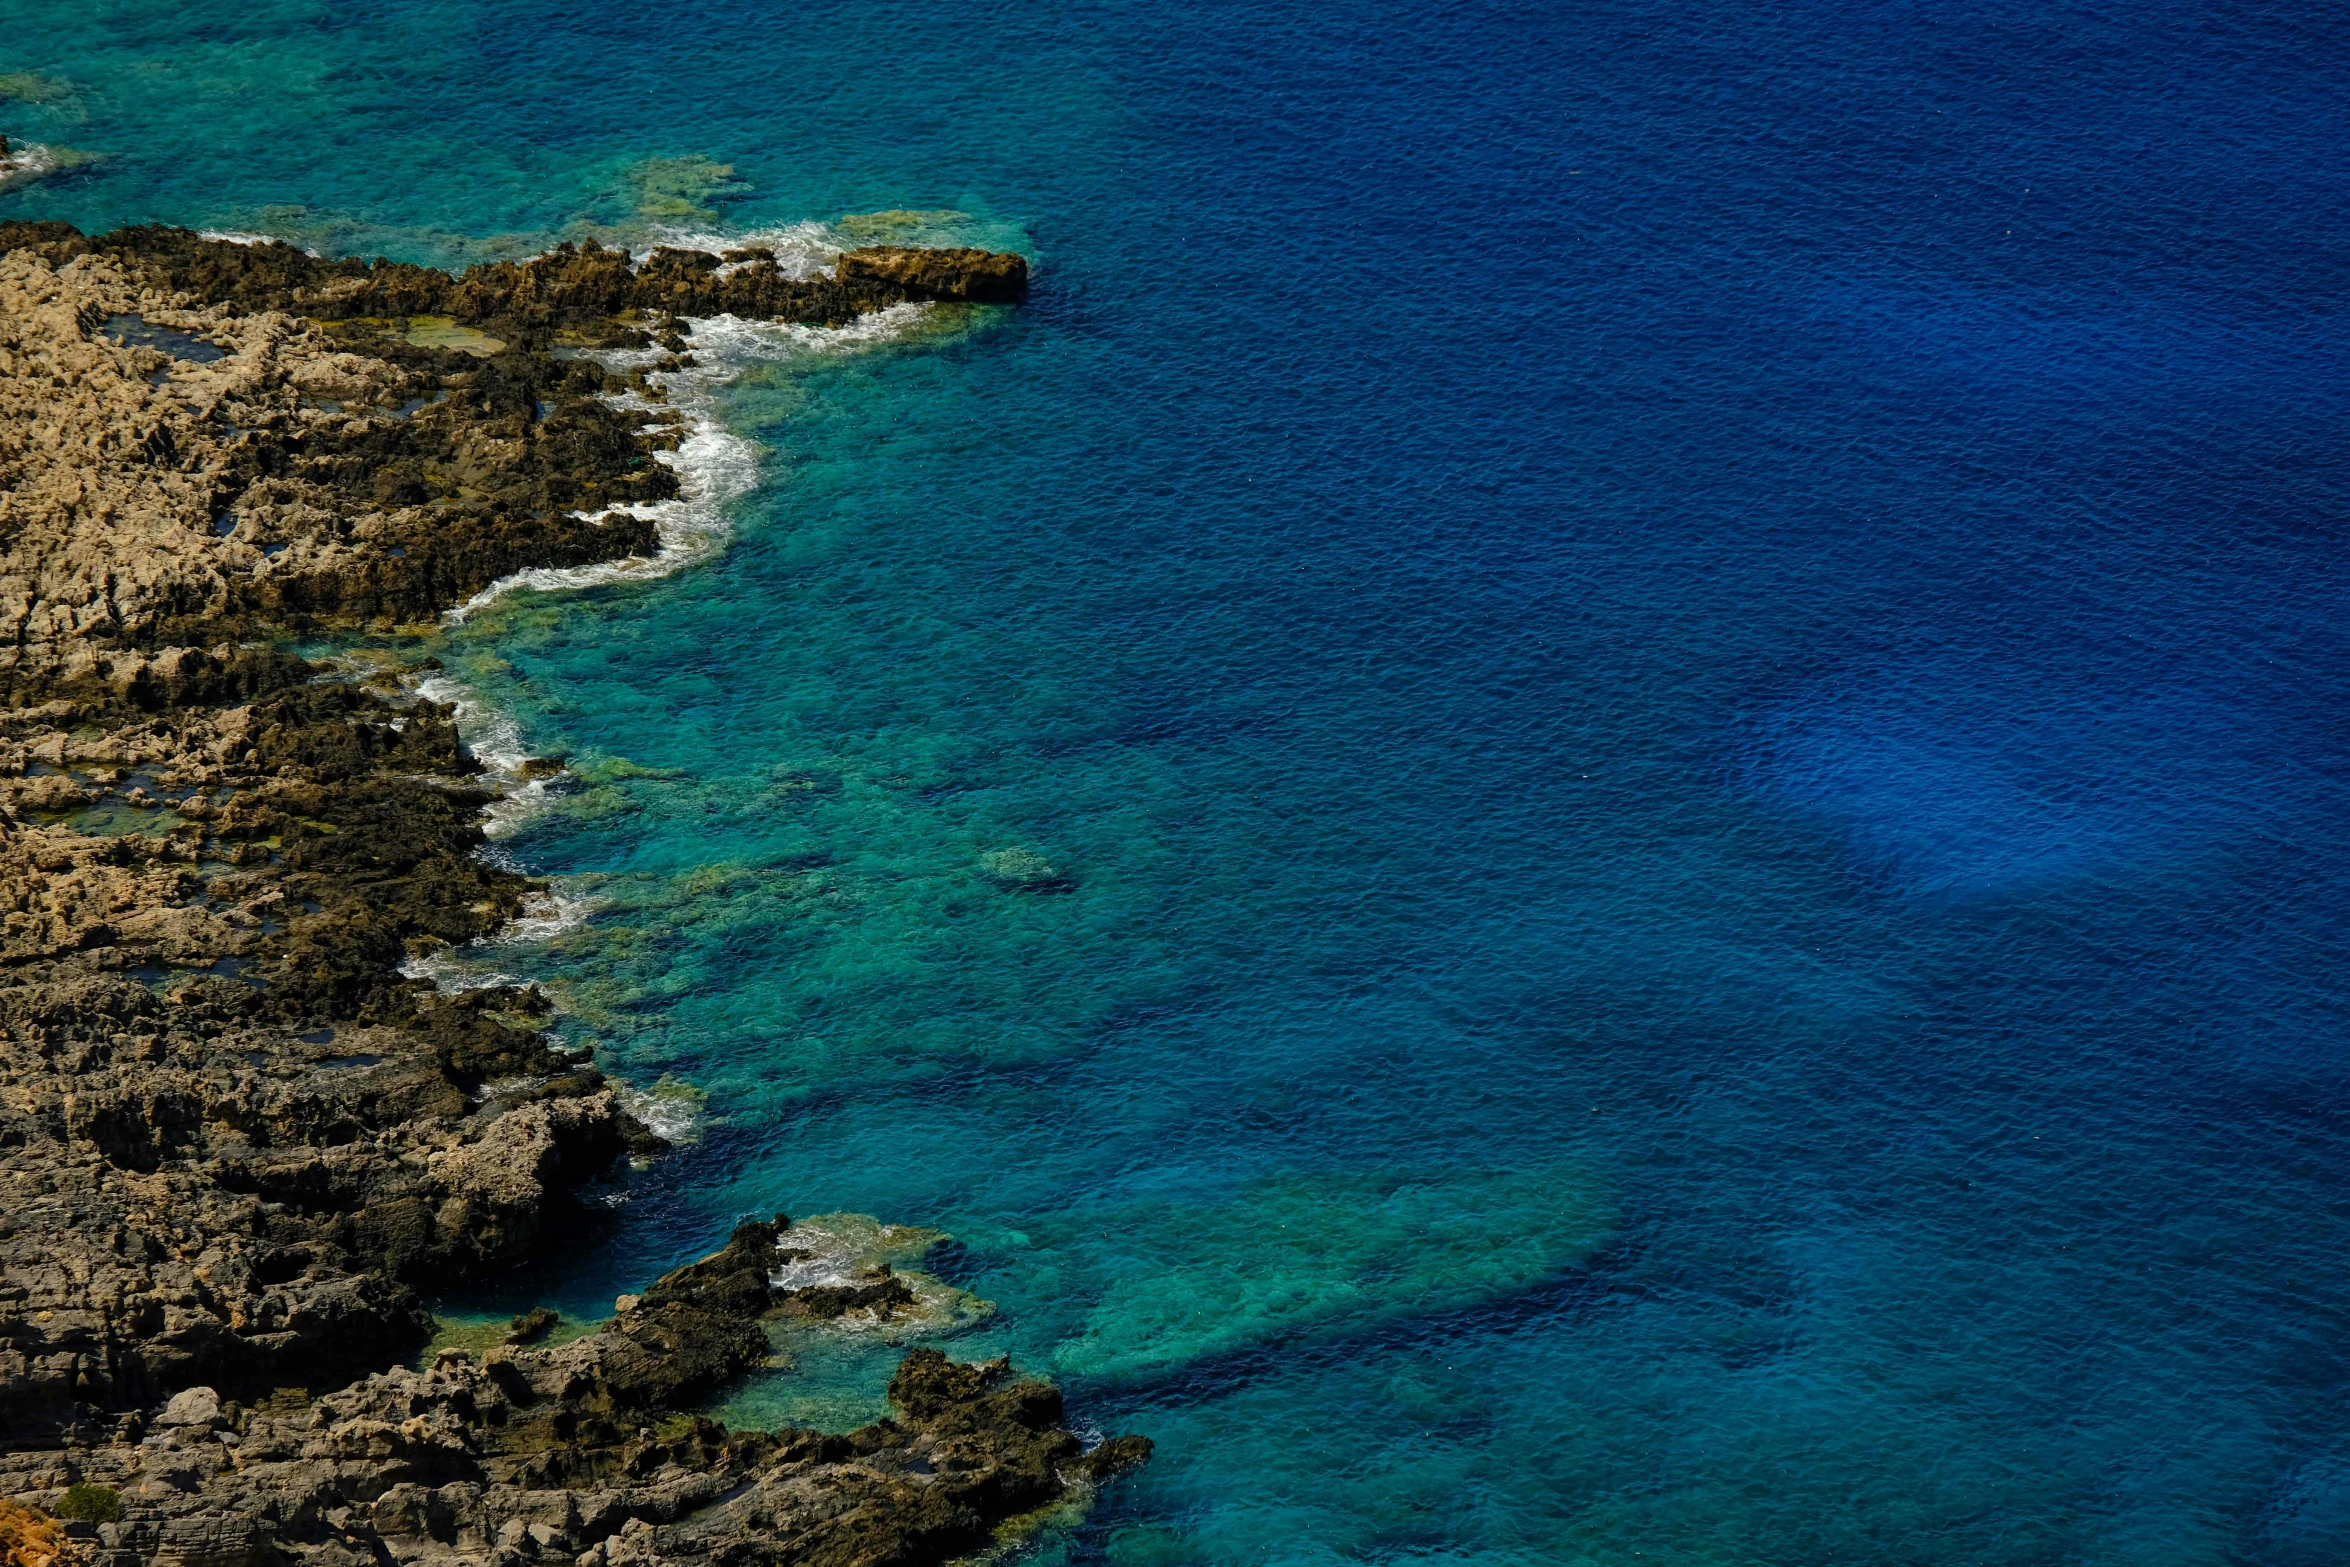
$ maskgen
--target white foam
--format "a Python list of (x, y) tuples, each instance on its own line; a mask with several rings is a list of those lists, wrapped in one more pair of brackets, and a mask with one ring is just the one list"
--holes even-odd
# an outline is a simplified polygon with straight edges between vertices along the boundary
[(751, 443), (720, 428), (713, 419), (690, 417), (689, 431), (676, 451), (656, 451), (655, 458), (679, 473), (680, 494), (667, 501), (604, 508), (574, 514), (587, 519), (615, 511), (652, 521), (660, 544), (656, 554), (565, 568), (529, 568), (496, 580), (444, 617), (451, 623), (461, 622), (474, 612), (515, 590), (569, 591), (666, 576), (712, 552), (729, 533), (728, 506), (756, 484), (757, 450)]
[(523, 977), (496, 970), (467, 968), (459, 954), (464, 949), (442, 948), (422, 956), (408, 958), (397, 969), (404, 977), (429, 981), (442, 994), (455, 994), (496, 986), (519, 986), (527, 983)]
[[(456, 722), (469, 750), (486, 769), (495, 796), (484, 812), (483, 832), (492, 842), (515, 833), (545, 810), (558, 777), (524, 777), (524, 766), (531, 758), (518, 726), (511, 717), (485, 704), (465, 685), (444, 674), (429, 677), (414, 685), (417, 696), (456, 708)], [(502, 858), (493, 847), (485, 846), (484, 857)]]
[(446, 674), (427, 677), (414, 687), (418, 695), (434, 703), (454, 707), (461, 736), (477, 759), (496, 773), (518, 774), (527, 756), (518, 727), (512, 719), (481, 702), (471, 690)]
[[(525, 569), (494, 581), (443, 618), (453, 624), (515, 590), (569, 591), (666, 576), (715, 551), (729, 536), (731, 505), (756, 486), (759, 478), (759, 448), (721, 425), (711, 393), (755, 363), (856, 351), (901, 338), (922, 321), (930, 306), (908, 301), (865, 315), (838, 329), (748, 321), (729, 315), (688, 320), (691, 366), (646, 377), (669, 397), (664, 407), (685, 416), (687, 432), (675, 451), (657, 450), (653, 457), (678, 473), (680, 493), (669, 500), (575, 512), (588, 520), (615, 510), (653, 522), (660, 542), (656, 554), (574, 567)], [(661, 357), (660, 350), (607, 350), (582, 354), (615, 372), (644, 367)], [(606, 398), (614, 407), (651, 412), (657, 406), (631, 391)]]
[[(262, 247), (281, 243), (291, 245), (297, 243), (280, 235), (253, 232), (207, 229), (198, 231), (198, 239), (228, 243), (249, 247)], [(315, 259), (325, 259), (323, 252), (312, 246), (302, 245), (297, 247), (305, 254)]]
[(698, 1098), (689, 1094), (648, 1091), (621, 1085), (617, 1095), (626, 1110), (656, 1135), (672, 1145), (693, 1141), (698, 1119)]
[(527, 900), (523, 912), (490, 938), (477, 938), (477, 944), (502, 946), (549, 941), (585, 923), (604, 903), (603, 899), (585, 896), (573, 897), (558, 883)]
[(777, 1238), (778, 1259), (769, 1279), (774, 1288), (787, 1291), (873, 1282), (878, 1267), (887, 1266), (914, 1297), (910, 1304), (854, 1310), (823, 1324), (823, 1331), (879, 1334), (888, 1341), (956, 1332), (985, 1320), (995, 1311), (990, 1303), (915, 1268), (932, 1244), (948, 1238), (941, 1232), (883, 1224), (867, 1215), (841, 1213), (802, 1218), (790, 1224)]
[(0, 158), (0, 190), (18, 182), (30, 182), (59, 168), (59, 159), (54, 150), (44, 143), (12, 142), (10, 155)]
[(777, 1240), (777, 1249), (806, 1254), (784, 1258), (770, 1275), (769, 1282), (774, 1289), (789, 1290), (842, 1285), (858, 1282), (859, 1271), (871, 1263), (852, 1239), (803, 1220), (789, 1227)]
[[(786, 276), (801, 280), (831, 268), (844, 248), (830, 226), (813, 221), (755, 230), (735, 236), (663, 225), (653, 227), (651, 243), (631, 254), (640, 265), (658, 246), (703, 251), (719, 256), (730, 250), (763, 249), (772, 252), (779, 270)], [(722, 277), (752, 263), (728, 263), (719, 268)]]
[[(408, 978), (429, 980), (444, 995), (498, 986), (518, 986), (528, 983), (526, 978), (483, 963), (494, 950), (546, 942), (586, 922), (604, 904), (602, 899), (573, 895), (559, 884), (528, 898), (521, 913), (492, 934), (476, 937), (464, 947), (446, 947), (403, 961), (398, 971)], [(481, 857), (511, 866), (509, 858), (491, 848)]]
[[(572, 568), (534, 568), (497, 580), (444, 617), (454, 623), (516, 588), (562, 591), (667, 575), (720, 547), (730, 531), (729, 508), (759, 480), (759, 448), (721, 425), (712, 392), (754, 364), (848, 353), (902, 338), (919, 325), (931, 307), (910, 301), (864, 316), (838, 329), (749, 321), (729, 315), (688, 321), (692, 367), (649, 375), (688, 424), (678, 448), (653, 453), (679, 475), (679, 494), (670, 500), (573, 514), (587, 519), (615, 509), (653, 522), (661, 545), (656, 555)], [(453, 707), (468, 748), (490, 773), (498, 795), (485, 813), (483, 858), (513, 867), (512, 856), (497, 844), (545, 808), (548, 780), (522, 777), (529, 755), (518, 724), (446, 673), (416, 683), (418, 696)], [(599, 901), (571, 896), (558, 886), (532, 899), (520, 917), (463, 948), (445, 948), (404, 962), (399, 971), (448, 993), (526, 983), (521, 977), (481, 964), (488, 949), (548, 941), (590, 918)], [(807, 224), (732, 238), (687, 234), (666, 235), (663, 242), (713, 250), (765, 245), (794, 276), (805, 276), (838, 255), (823, 239), (822, 225)], [(789, 1232), (793, 1246), (821, 1250), (816, 1260), (785, 1263), (778, 1283), (787, 1288), (850, 1281), (864, 1262), (857, 1240), (802, 1223)], [(671, 1144), (690, 1139), (697, 1119), (691, 1096), (623, 1089), (631, 1113)], [(917, 1274), (922, 1320), (961, 1321), (985, 1304)], [(660, 350), (606, 350), (583, 354), (613, 371), (643, 367), (663, 356)], [(652, 412), (655, 405), (631, 391), (606, 398), (614, 407)], [(220, 236), (242, 243), (267, 243), (266, 236)]]
[(751, 363), (850, 353), (904, 338), (922, 323), (932, 308), (925, 302), (905, 301), (866, 314), (839, 328), (814, 327), (798, 323), (753, 321), (727, 314), (690, 321), (693, 350), (698, 360), (706, 351), (730, 379)]

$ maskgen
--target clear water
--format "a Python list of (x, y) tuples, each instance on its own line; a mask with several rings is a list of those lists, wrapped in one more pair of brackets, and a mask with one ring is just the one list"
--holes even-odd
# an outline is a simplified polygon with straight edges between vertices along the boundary
[[(700, 1091), (688, 1150), (633, 1178), (605, 1236), (510, 1292), (593, 1312), (753, 1211), (858, 1212), (953, 1233), (930, 1267), (999, 1308), (957, 1352), (1007, 1351), (1061, 1379), (1083, 1421), (1155, 1436), (1157, 1461), (1044, 1553), (1110, 1563), (2324, 1564), (2350, 1559), (2345, 1088), (2346, 452), (2350, 16), (2337, 8), (1989, 6), (1149, 7), (60, 4), (14, 0), (0, 62), (51, 82), (0, 106), (0, 131), (103, 155), (68, 179), (0, 195), (0, 211), (102, 224), (150, 217), (432, 260), (530, 249), (557, 232), (744, 231), (891, 208), (1040, 261), (1028, 309), (929, 317), (885, 343), (738, 352), (710, 410), (759, 451), (727, 548), (667, 580), (499, 600), (436, 650), (535, 750), (570, 754), (581, 782), (500, 844), (594, 914), (474, 960), (547, 978), (620, 1075)], [(733, 1402), (739, 1418), (870, 1416), (894, 1349), (840, 1339)]]

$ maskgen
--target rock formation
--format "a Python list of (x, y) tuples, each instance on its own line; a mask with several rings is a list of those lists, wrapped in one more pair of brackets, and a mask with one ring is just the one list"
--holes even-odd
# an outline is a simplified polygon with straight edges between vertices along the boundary
[[(413, 956), (488, 933), (519, 913), (534, 884), (475, 856), (488, 794), (444, 707), (315, 668), (274, 646), (291, 634), (414, 622), (517, 569), (650, 553), (651, 526), (620, 507), (674, 493), (656, 453), (679, 426), (606, 399), (624, 384), (559, 345), (642, 344), (710, 311), (832, 322), (906, 298), (999, 298), (1018, 257), (844, 265), (833, 278), (786, 278), (768, 257), (574, 248), (457, 276), (138, 228), (94, 239), (50, 225), (0, 225), (0, 603), (14, 629), (0, 654), (0, 1492), (32, 1505), (9, 1552), (208, 1567), (300, 1560), (648, 1561), (936, 1561), (1139, 1456), (1133, 1439), (1081, 1454), (1048, 1387), (917, 1350), (891, 1390), (905, 1415), (846, 1437), (728, 1432), (690, 1410), (769, 1354), (764, 1322), (891, 1298), (886, 1281), (803, 1301), (773, 1288), (775, 1228), (746, 1225), (720, 1254), (661, 1279), (588, 1338), (549, 1348), (526, 1322), (505, 1349), (403, 1370), (431, 1331), (417, 1294), (543, 1255), (575, 1221), (575, 1193), (624, 1154), (660, 1148), (593, 1065), (548, 1043), (544, 998), (508, 987), (444, 996), (400, 971)], [(476, 329), (466, 351), (421, 343), (405, 322), (425, 314)]]
[(938, 1562), (986, 1542), (999, 1527), (1141, 1460), (1148, 1445), (1127, 1437), (1085, 1451), (1062, 1429), (1059, 1394), (1046, 1383), (1014, 1379), (1003, 1362), (960, 1366), (928, 1348), (909, 1355), (889, 1390), (903, 1417), (846, 1434), (736, 1432), (682, 1409), (768, 1354), (758, 1318), (775, 1304), (767, 1275), (781, 1222), (741, 1226), (724, 1251), (664, 1278), (593, 1335), (553, 1349), (503, 1346), (480, 1357), (444, 1351), (428, 1370), (388, 1369), (311, 1400), (282, 1395), (245, 1406), (209, 1387), (187, 1387), (151, 1413), (125, 1418), (117, 1441), (79, 1450), (11, 1454), (0, 1466), (13, 1488), (63, 1500), (69, 1480), (117, 1501), (117, 1519), (66, 1528), (100, 1567), (128, 1567), (159, 1559), (207, 1563), (568, 1562), (590, 1567), (683, 1560), (757, 1564)]
[(1018, 255), (970, 249), (936, 249), (897, 247), (869, 247), (844, 254), (836, 270), (843, 282), (894, 284), (919, 297), (1013, 304), (1026, 296), (1027, 261)]

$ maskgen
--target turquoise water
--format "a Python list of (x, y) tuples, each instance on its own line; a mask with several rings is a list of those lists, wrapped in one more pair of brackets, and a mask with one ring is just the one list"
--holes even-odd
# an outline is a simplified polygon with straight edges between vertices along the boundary
[[(664, 580), (500, 598), (431, 645), (483, 706), (575, 774), (497, 847), (560, 884), (572, 922), (459, 965), (545, 979), (610, 1067), (688, 1128), (682, 1153), (629, 1176), (594, 1244), (472, 1309), (550, 1297), (582, 1315), (716, 1241), (739, 1212), (858, 1213), (951, 1233), (923, 1265), (996, 1309), (951, 1342), (1052, 1372), (1083, 1422), (1157, 1438), (1155, 1463), (1039, 1551), (1068, 1561), (2325, 1564), (2350, 1556), (2344, 1117), (2345, 385), (2341, 17), (2227, 10), (1644, 5), (1320, 10), (418, 6), (72, 7), (18, 3), (0, 64), (45, 78), (0, 107), (0, 131), (100, 155), (68, 178), (0, 196), (0, 214), (176, 221), (426, 260), (529, 250), (560, 234), (909, 232), (1023, 248), (1041, 281), (1022, 311), (933, 312), (851, 343), (704, 331), (698, 408), (749, 446), (724, 545)], [(896, 1347), (867, 1336), (802, 1342), (799, 1373), (741, 1390), (735, 1416), (847, 1424), (874, 1414)]]

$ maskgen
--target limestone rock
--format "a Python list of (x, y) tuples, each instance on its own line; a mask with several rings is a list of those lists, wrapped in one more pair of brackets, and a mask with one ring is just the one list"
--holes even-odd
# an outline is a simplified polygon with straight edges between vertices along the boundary
[(164, 1427), (191, 1427), (211, 1428), (223, 1422), (222, 1409), (220, 1397), (213, 1388), (198, 1386), (184, 1389), (169, 1399), (156, 1419), (156, 1425)]

